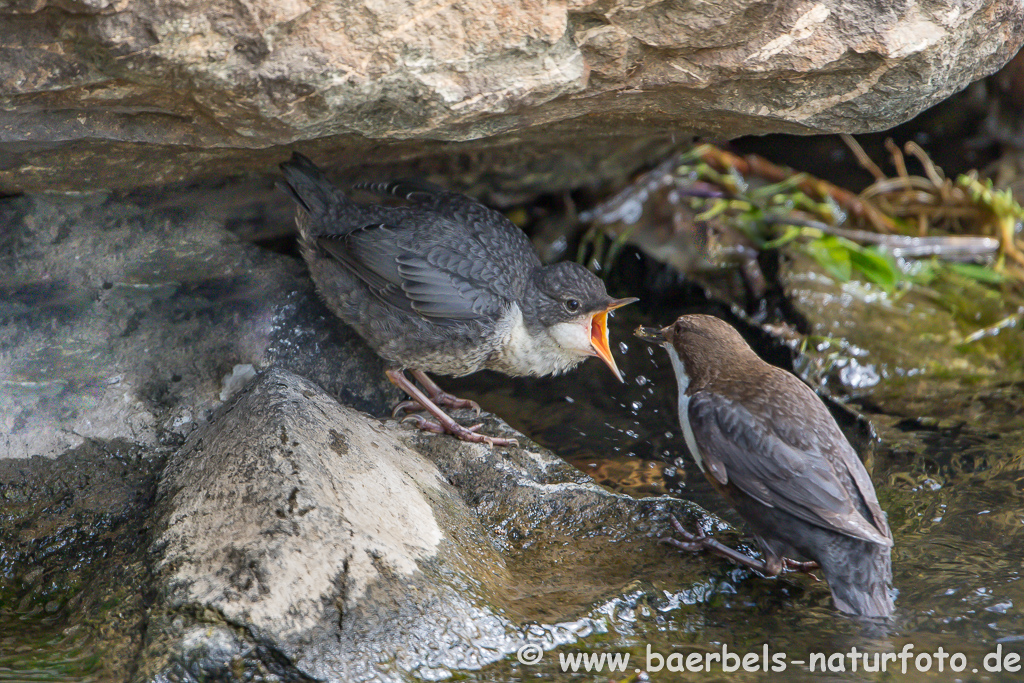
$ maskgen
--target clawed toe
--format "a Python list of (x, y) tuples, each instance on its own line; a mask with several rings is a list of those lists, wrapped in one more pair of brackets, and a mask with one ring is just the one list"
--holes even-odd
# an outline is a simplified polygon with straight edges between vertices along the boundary
[(479, 404), (473, 400), (460, 398), (445, 392), (443, 392), (432, 398), (437, 405), (453, 409), (472, 409), (477, 417), (481, 412), (481, 408)]
[(672, 546), (688, 552), (700, 552), (704, 550), (703, 544), (698, 541), (689, 542), (685, 541), (681, 541), (672, 537), (661, 537), (657, 540), (663, 544)]
[(786, 570), (805, 574), (812, 578), (816, 583), (822, 580), (812, 572), (821, 568), (818, 562), (811, 561), (802, 562), (794, 560), (790, 558), (783, 558), (783, 565)]
[[(407, 393), (413, 399), (400, 402), (392, 412), (393, 417), (398, 417), (404, 413), (411, 413), (402, 418), (402, 422), (412, 422), (420, 429), (434, 433), (446, 433), (468, 442), (483, 443), (493, 446), (518, 446), (518, 440), (482, 435), (477, 432), (484, 425), (478, 424), (467, 427), (460, 425), (439, 407), (437, 403), (456, 408), (471, 408), (479, 414), (480, 406), (473, 401), (457, 398), (440, 390), (423, 372), (413, 370), (413, 373), (431, 396), (423, 392), (405, 376), (403, 370), (387, 370), (386, 375), (395, 385)], [(431, 420), (418, 412), (426, 411), (435, 419)]]
[(418, 428), (424, 431), (441, 434), (446, 432), (443, 426), (436, 422), (430, 420), (419, 414), (409, 414), (401, 420), (402, 423), (411, 422)]
[[(412, 400), (405, 400), (397, 404), (392, 411), (392, 417), (397, 419), (401, 415), (404, 413), (411, 413), (424, 411), (425, 407), (416, 401)], [(404, 422), (408, 418), (401, 420)]]
[(704, 533), (694, 534), (686, 530), (678, 519), (674, 515), (670, 515), (669, 520), (675, 534), (682, 537), (683, 541), (673, 537), (659, 537), (658, 542), (691, 552), (699, 552), (706, 549), (705, 541), (708, 539)]
[(464, 441), (476, 443), (484, 443), (490, 446), (498, 446), (498, 447), (515, 445), (518, 446), (517, 440), (498, 437), (493, 437), (476, 433), (478, 429), (484, 425), (478, 424), (467, 428), (456, 424), (453, 428), (449, 429), (448, 433)]

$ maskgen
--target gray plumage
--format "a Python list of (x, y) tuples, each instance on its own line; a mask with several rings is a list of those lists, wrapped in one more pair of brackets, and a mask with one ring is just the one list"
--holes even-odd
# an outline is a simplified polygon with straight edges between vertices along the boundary
[(575, 321), (615, 304), (598, 278), (577, 264), (565, 263), (543, 266), (525, 235), (505, 217), (470, 198), (423, 182), (405, 181), (357, 184), (356, 189), (399, 197), (408, 203), (402, 206), (357, 203), (329, 183), (316, 166), (298, 153), (281, 166), (287, 184), (282, 186), (299, 205), (300, 248), (318, 288), (329, 307), (356, 330), (391, 366), (458, 376), (489, 368), (511, 375), (543, 375), (564, 372), (592, 354), (564, 349), (551, 334), (553, 324)]

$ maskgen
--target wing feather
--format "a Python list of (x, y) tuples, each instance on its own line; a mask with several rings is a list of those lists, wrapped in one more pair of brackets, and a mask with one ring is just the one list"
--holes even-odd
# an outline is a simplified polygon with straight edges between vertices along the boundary
[(377, 298), (401, 310), (428, 318), (438, 324), (455, 324), (460, 321), (485, 320), (500, 315), (509, 305), (508, 300), (495, 292), (486, 278), (487, 266), (453, 267), (475, 259), (471, 253), (460, 259), (444, 246), (435, 245), (424, 254), (415, 253), (403, 245), (400, 228), (381, 224), (364, 226), (341, 235), (320, 235), (317, 241), (319, 246), (363, 281)]
[(357, 188), (407, 199), (411, 204), (399, 207), (347, 203), (363, 212), (365, 222), (331, 225), (321, 221), (317, 245), (363, 281), (377, 298), (406, 312), (415, 313), (438, 324), (451, 325), (473, 320), (488, 320), (501, 315), (524, 291), (527, 278), (541, 263), (524, 233), (499, 213), (466, 196), (420, 181), (400, 180), (391, 182), (358, 184)]
[[(748, 409), (713, 392), (697, 391), (690, 397), (688, 412), (690, 424), (707, 470), (722, 484), (730, 483), (764, 505), (781, 509), (807, 522), (881, 545), (892, 546), (892, 541), (868, 475), (845, 439), (838, 440), (849, 452), (828, 457), (814, 448), (796, 446), (784, 439), (772, 425), (755, 418)], [(862, 499), (874, 519), (866, 519), (855, 496)]]

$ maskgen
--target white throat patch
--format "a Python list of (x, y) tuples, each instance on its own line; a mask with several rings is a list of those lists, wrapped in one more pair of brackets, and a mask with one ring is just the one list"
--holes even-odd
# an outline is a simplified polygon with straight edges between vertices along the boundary
[(703, 457), (697, 446), (688, 415), (688, 407), (690, 398), (686, 393), (691, 380), (686, 372), (684, 364), (671, 344), (663, 344), (668, 352), (676, 376), (678, 387), (678, 415), (680, 424), (684, 434), (684, 438), (694, 460), (702, 472), (704, 471)]
[(581, 325), (566, 323), (554, 325), (549, 332), (534, 336), (529, 333), (523, 321), (522, 313), (518, 305), (513, 304), (509, 313), (503, 321), (503, 333), (504, 341), (496, 358), (487, 364), (489, 368), (514, 376), (534, 375), (543, 376), (562, 373), (573, 367), (589, 356), (585, 351), (577, 351), (576, 347), (588, 348), (589, 340), (586, 330)]

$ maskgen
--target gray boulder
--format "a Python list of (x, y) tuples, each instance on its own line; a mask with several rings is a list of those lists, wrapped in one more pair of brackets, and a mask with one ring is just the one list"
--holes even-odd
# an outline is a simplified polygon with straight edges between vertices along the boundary
[(471, 154), (474, 170), (494, 169), (516, 187), (563, 187), (621, 172), (620, 164), (601, 163), (629, 144), (697, 132), (724, 137), (775, 132), (857, 132), (890, 128), (1002, 66), (1021, 46), (1024, 8), (1012, 0), (992, 0), (966, 5), (937, 0), (784, 2), (632, 3), (619, 0), (559, 3), (373, 3), (351, 0), (314, 4), (260, 0), (248, 3), (148, 0), (130, 3), (13, 0), (0, 8), (5, 70), (0, 70), (0, 191), (137, 187), (269, 168), (294, 143), (347, 166), (446, 156), (449, 176), (468, 165), (453, 157)]
[[(171, 457), (159, 486), (153, 554), (157, 600), (152, 607), (141, 673), (151, 680), (187, 680), (188, 671), (229, 671), (234, 660), (249, 656), (248, 669), (281, 666), (281, 676), (331, 681), (437, 680), (505, 658), (530, 641), (548, 648), (569, 642), (594, 626), (586, 617), (552, 638), (544, 628), (535, 633), (525, 627), (541, 613), (518, 613), (513, 593), (529, 593), (534, 569), (563, 575), (570, 580), (595, 569), (587, 552), (564, 554), (558, 567), (545, 566), (545, 553), (535, 547), (569, 534), (604, 536), (602, 544), (627, 541), (639, 554), (631, 563), (616, 551), (621, 583), (627, 584), (644, 551), (652, 552), (651, 523), (664, 518), (663, 503), (611, 494), (536, 446), (501, 451), (440, 436), (419, 434), (390, 421), (383, 424), (336, 402), (317, 386), (276, 367), (264, 373)], [(573, 595), (581, 611), (618, 589), (605, 585), (600, 595)], [(460, 477), (455, 486), (441, 472)], [(493, 419), (488, 428), (503, 429)]]
[(700, 577), (697, 566), (656, 545), (668, 510), (704, 518), (681, 501), (639, 500), (610, 492), (492, 417), (486, 432), (516, 436), (525, 445), (497, 451), (384, 420), (398, 393), (383, 377), (381, 360), (321, 304), (299, 261), (240, 242), (210, 213), (102, 195), (34, 195), (0, 201), (0, 600), (43, 647), (23, 648), (29, 632), (0, 634), (13, 649), (0, 665), (17, 672), (55, 671), (105, 680), (207, 680), (244, 675), (265, 680), (436, 680), (507, 658), (528, 642), (550, 649), (608, 627), (599, 609), (630, 595), (654, 593), (652, 581), (685, 591)]

